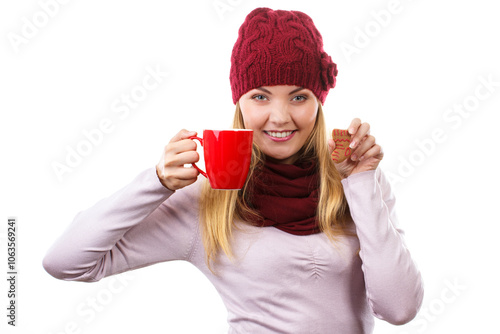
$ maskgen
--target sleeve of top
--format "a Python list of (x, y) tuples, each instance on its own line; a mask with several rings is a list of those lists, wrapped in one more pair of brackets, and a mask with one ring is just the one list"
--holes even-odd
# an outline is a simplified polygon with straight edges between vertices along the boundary
[(188, 260), (197, 233), (198, 219), (196, 186), (192, 185), (174, 192), (162, 186), (157, 177), (156, 170), (152, 168), (141, 173), (128, 185), (113, 195), (98, 202), (92, 207), (79, 213), (48, 251), (43, 260), (43, 266), (48, 273), (59, 279), (93, 282), (107, 276), (169, 260)]
[(404, 240), (404, 231), (399, 227), (395, 209), (395, 198), (388, 181), (380, 169), (352, 175), (342, 181), (352, 217), (355, 224), (360, 246), (360, 254), (365, 281), (367, 298), (373, 313), (376, 317), (392, 324), (400, 325), (411, 321), (416, 315), (421, 305), (423, 298), (423, 283), (420, 272), (412, 259)]

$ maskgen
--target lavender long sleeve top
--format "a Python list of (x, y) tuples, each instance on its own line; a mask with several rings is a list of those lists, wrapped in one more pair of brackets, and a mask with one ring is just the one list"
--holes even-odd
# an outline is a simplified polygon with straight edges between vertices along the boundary
[(79, 214), (49, 250), (42, 262), (46, 271), (58, 279), (93, 282), (111, 275), (166, 261), (177, 260), (189, 261), (207, 276), (220, 294), (228, 312), (229, 334), (282, 333), (291, 334), (314, 333), (322, 334), (333, 333), (349, 334), (372, 333), (374, 325), (374, 316), (393, 324), (405, 324), (415, 317), (423, 298), (423, 285), (420, 273), (407, 248), (394, 210), (395, 200), (389, 184), (380, 169), (356, 174), (342, 181), (357, 235), (340, 237), (334, 246), (323, 233), (304, 236), (292, 235), (272, 227), (255, 227), (243, 222), (235, 222), (240, 228), (234, 230), (233, 249), (237, 259), (233, 263), (222, 254), (216, 277), (206, 267), (199, 223), (198, 207), (201, 181), (174, 192), (162, 186), (156, 175), (155, 168), (143, 172), (124, 188)]

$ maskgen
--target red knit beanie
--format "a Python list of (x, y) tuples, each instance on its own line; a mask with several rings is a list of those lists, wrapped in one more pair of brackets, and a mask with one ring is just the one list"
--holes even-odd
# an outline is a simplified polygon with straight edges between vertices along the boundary
[(274, 10), (267, 8), (258, 8), (249, 13), (239, 30), (239, 35), (232, 52), (231, 61), (230, 79), (233, 101), (235, 105), (242, 95), (252, 89), (264, 86), (283, 85), (294, 85), (310, 89), (323, 104), (330, 88), (334, 87), (336, 82), (337, 66), (323, 49), (322, 37), (309, 16), (299, 11)]

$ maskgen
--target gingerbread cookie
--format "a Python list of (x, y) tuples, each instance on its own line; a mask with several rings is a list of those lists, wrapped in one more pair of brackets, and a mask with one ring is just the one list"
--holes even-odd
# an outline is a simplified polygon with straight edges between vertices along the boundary
[(352, 152), (349, 146), (351, 141), (351, 136), (347, 130), (334, 129), (332, 132), (332, 137), (334, 141), (336, 146), (334, 150), (331, 155), (333, 162), (340, 163), (346, 159), (350, 156)]

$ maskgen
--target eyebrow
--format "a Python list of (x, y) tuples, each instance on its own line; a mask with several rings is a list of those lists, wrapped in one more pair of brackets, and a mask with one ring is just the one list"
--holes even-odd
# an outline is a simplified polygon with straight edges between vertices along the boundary
[[(268, 90), (262, 87), (260, 87), (255, 89), (263, 91), (266, 93), (272, 95), (272, 93)], [(304, 89), (304, 87), (300, 87), (296, 89), (289, 93), (289, 95), (291, 95), (299, 91)]]

